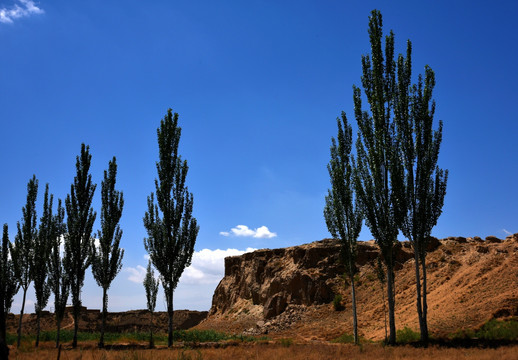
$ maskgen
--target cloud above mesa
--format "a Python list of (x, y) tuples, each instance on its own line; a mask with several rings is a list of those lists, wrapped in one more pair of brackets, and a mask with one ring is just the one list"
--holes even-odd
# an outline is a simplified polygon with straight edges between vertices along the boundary
[[(247, 248), (246, 250), (228, 249), (224, 250), (220, 249), (210, 250), (212, 249), (204, 249), (194, 252), (192, 258), (191, 265), (185, 269), (179, 283), (186, 285), (215, 285), (223, 278), (224, 272), (224, 261), (225, 257), (230, 256), (242, 255), (244, 253), (257, 250), (253, 248)], [(138, 265), (135, 268), (131, 267), (125, 267), (124, 270), (128, 275), (127, 279), (132, 282), (142, 284), (147, 270), (144, 266)], [(143, 258), (150, 259), (146, 254)], [(158, 275), (156, 269), (154, 274)]]
[(0, 8), (0, 23), (13, 23), (17, 19), (34, 15), (39, 14), (43, 14), (44, 10), (39, 7), (35, 5), (34, 1), (30, 0), (18, 0), (15, 4), (9, 8)]
[(277, 233), (270, 231), (267, 226), (262, 226), (256, 229), (251, 229), (245, 225), (238, 225), (229, 231), (223, 231), (218, 234), (226, 237), (231, 236), (243, 237), (264, 238), (273, 238), (277, 236)]

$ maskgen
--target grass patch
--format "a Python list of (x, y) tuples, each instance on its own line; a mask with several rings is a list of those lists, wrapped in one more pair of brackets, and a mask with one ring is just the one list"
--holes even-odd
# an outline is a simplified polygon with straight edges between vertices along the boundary
[(337, 338), (332, 340), (331, 342), (336, 343), (353, 343), (354, 345), (354, 335), (352, 334), (345, 333), (343, 334)]
[(396, 342), (399, 343), (405, 343), (403, 344), (418, 342), (420, 339), (420, 333), (413, 330), (408, 327), (405, 326), (403, 329), (397, 330), (396, 335)]
[[(258, 338), (252, 336), (234, 335), (224, 333), (211, 330), (178, 330), (173, 332), (173, 341), (193, 344), (209, 342), (219, 342), (228, 340), (232, 340), (242, 342), (251, 342), (265, 340), (269, 340), (265, 336)], [(125, 333), (105, 333), (104, 338), (105, 344), (112, 344), (124, 342), (127, 343), (145, 343), (149, 341), (149, 332), (129, 332)], [(78, 342), (100, 341), (100, 333), (96, 332), (78, 332)], [(40, 342), (56, 342), (57, 331), (42, 331), (40, 334)], [(154, 333), (153, 337), (155, 344), (167, 345), (168, 337), (167, 333)], [(60, 342), (65, 343), (73, 341), (73, 331), (69, 330), (62, 330), (60, 333)], [(32, 348), (36, 338), (35, 334), (29, 335), (22, 335), (21, 342)], [(17, 334), (8, 333), (6, 337), (7, 343), (11, 345), (15, 344), (17, 340)]]
[(293, 343), (293, 339), (289, 338), (281, 338), (279, 341), (280, 345), (284, 347), (290, 347)]
[(493, 319), (488, 321), (478, 330), (464, 329), (459, 330), (449, 336), (450, 339), (455, 340), (467, 340), (472, 339), (491, 340), (518, 341), (518, 319), (513, 317), (512, 319), (502, 320)]

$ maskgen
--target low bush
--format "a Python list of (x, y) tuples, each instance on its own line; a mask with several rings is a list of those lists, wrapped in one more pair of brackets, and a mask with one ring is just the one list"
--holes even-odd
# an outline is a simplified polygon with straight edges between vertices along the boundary
[(343, 305), (342, 304), (342, 297), (340, 294), (336, 294), (333, 300), (333, 306), (335, 311), (340, 311), (344, 309)]
[(403, 329), (397, 330), (396, 335), (396, 342), (399, 343), (411, 343), (416, 342), (420, 340), (420, 333), (413, 330), (405, 326)]

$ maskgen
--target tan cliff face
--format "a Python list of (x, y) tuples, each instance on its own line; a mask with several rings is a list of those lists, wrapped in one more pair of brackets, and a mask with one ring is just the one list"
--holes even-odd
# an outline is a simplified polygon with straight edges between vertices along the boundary
[[(229, 331), (268, 332), (276, 331), (295, 336), (315, 336), (328, 339), (352, 330), (350, 288), (342, 276), (346, 268), (338, 261), (340, 249), (339, 241), (327, 239), (308, 244), (281, 249), (261, 250), (225, 259), (225, 275), (216, 289), (208, 319), (197, 327), (211, 327)], [(432, 333), (445, 335), (461, 328), (475, 328), (491, 318), (499, 318), (518, 315), (518, 233), (503, 240), (490, 236), (483, 240), (479, 238), (450, 237), (440, 240), (433, 238), (430, 244), (427, 265), (429, 326)], [(384, 337), (384, 306), (385, 290), (377, 279), (375, 271), (376, 258), (379, 252), (373, 241), (358, 243), (357, 297), (360, 335), (377, 340)], [(396, 324), (399, 329), (406, 326), (418, 331), (415, 297), (415, 271), (412, 247), (404, 241), (397, 249), (396, 264)], [(336, 293), (343, 296), (344, 311), (334, 311), (331, 303)]]

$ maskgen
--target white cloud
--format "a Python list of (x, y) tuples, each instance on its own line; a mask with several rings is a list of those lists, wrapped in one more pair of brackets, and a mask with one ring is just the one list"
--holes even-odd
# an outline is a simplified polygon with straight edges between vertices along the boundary
[(505, 229), (502, 229), (503, 232), (507, 235), (513, 235), (511, 232)]
[(30, 0), (17, 0), (16, 4), (10, 8), (0, 8), (0, 22), (5, 23), (12, 23), (16, 19), (29, 16), (35, 14), (40, 14), (44, 13), (44, 10), (35, 5), (34, 1)]
[(130, 275), (128, 276), (128, 280), (135, 283), (142, 284), (146, 275), (147, 269), (141, 265), (137, 265), (137, 267), (136, 268), (130, 267), (124, 267), (124, 271), (128, 272)]
[(231, 235), (242, 237), (267, 238), (272, 238), (277, 236), (277, 233), (270, 231), (267, 226), (262, 226), (258, 228), (253, 230), (249, 228), (245, 225), (237, 225), (236, 227), (231, 229), (230, 232), (223, 231), (219, 234), (227, 237)]
[(191, 265), (185, 269), (180, 280), (180, 283), (189, 284), (217, 284), (222, 278), (224, 274), (224, 261), (225, 257), (232, 256), (241, 255), (246, 252), (251, 252), (257, 250), (253, 248), (248, 248), (244, 251), (233, 249), (222, 250), (220, 249), (213, 250), (207, 249), (203, 249), (194, 253), (192, 259)]

